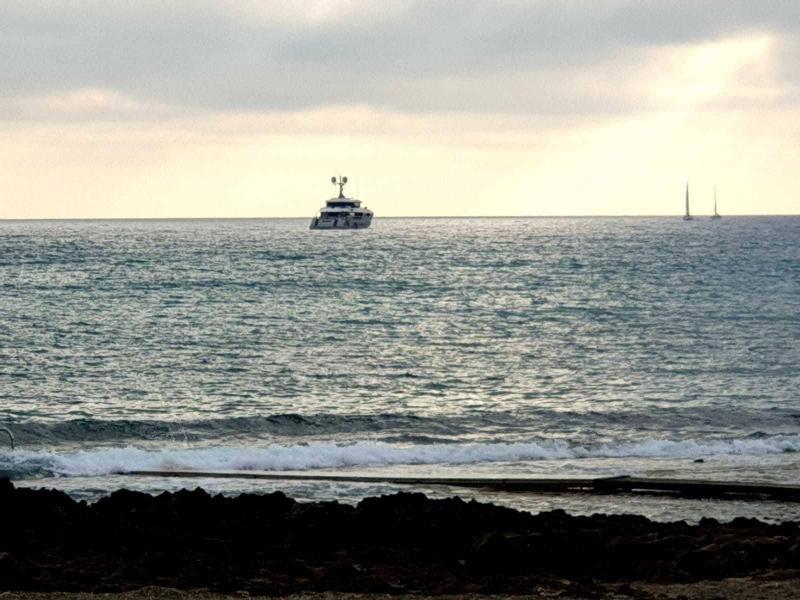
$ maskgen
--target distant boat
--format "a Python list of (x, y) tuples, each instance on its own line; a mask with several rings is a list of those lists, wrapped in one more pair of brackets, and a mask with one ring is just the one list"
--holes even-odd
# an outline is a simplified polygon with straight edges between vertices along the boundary
[(721, 215), (718, 213), (717, 208), (717, 198), (716, 185), (714, 188), (714, 212), (712, 216), (711, 215), (711, 219), (721, 219)]
[(364, 229), (369, 227), (374, 213), (367, 208), (361, 206), (361, 201), (346, 197), (343, 192), (344, 187), (348, 179), (339, 175), (338, 182), (336, 177), (331, 177), (331, 183), (339, 187), (339, 196), (326, 201), (326, 206), (321, 209), (318, 215), (311, 220), (310, 229)]
[(683, 217), (683, 221), (687, 221), (694, 220), (690, 213), (689, 206), (689, 187), (688, 182), (686, 186), (685, 207), (685, 214)]

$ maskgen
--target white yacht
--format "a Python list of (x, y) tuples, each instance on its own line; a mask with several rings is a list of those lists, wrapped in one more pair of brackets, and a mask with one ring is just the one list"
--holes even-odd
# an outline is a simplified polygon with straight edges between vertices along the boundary
[(339, 176), (338, 181), (336, 177), (331, 177), (331, 183), (339, 186), (339, 196), (326, 201), (326, 206), (321, 209), (318, 215), (311, 220), (310, 229), (361, 229), (369, 227), (374, 213), (367, 208), (361, 206), (361, 201), (345, 197), (343, 189), (348, 180), (347, 177)]

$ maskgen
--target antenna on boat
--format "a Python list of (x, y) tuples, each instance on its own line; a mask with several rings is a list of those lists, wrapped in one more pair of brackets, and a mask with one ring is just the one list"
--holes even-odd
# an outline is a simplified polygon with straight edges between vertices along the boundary
[(345, 177), (339, 176), (338, 182), (335, 176), (331, 178), (331, 183), (339, 186), (340, 190), (339, 191), (339, 198), (345, 198), (343, 191), (344, 186), (348, 181), (348, 177), (344, 176)]

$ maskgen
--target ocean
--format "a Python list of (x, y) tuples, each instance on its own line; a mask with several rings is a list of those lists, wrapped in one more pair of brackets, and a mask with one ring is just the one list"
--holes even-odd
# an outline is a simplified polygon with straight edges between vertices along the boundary
[[(800, 217), (726, 217), (721, 220), (663, 218), (530, 218), (376, 219), (368, 231), (308, 231), (308, 219), (115, 221), (0, 221), (0, 425), (14, 433), (14, 452), (0, 430), (0, 473), (19, 485), (58, 488), (90, 501), (121, 487), (151, 492), (198, 486), (224, 494), (281, 489), (298, 499), (356, 502), (362, 497), (406, 489), (394, 485), (139, 477), (125, 473), (143, 469), (257, 470), (381, 475), (579, 477), (630, 475), (800, 484)], [(457, 495), (535, 511), (561, 507), (573, 513), (635, 512), (660, 520), (753, 516), (772, 521), (800, 518), (800, 505), (771, 502), (720, 502), (639, 497), (538, 496), (433, 487), (413, 487), (434, 496)]]

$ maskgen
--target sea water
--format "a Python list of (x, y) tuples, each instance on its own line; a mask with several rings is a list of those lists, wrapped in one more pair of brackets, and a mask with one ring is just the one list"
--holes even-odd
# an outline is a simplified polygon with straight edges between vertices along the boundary
[[(151, 492), (197, 485), (222, 493), (281, 489), (298, 498), (351, 500), (401, 489), (390, 485), (207, 479), (182, 481), (125, 475), (140, 469), (256, 470), (384, 475), (574, 477), (630, 475), (800, 484), (800, 217), (728, 218), (685, 222), (678, 218), (378, 219), (368, 231), (308, 231), (307, 220), (0, 221), (0, 424), (13, 432), (18, 448), (12, 452), (0, 430), (0, 473), (23, 485), (57, 487), (89, 500), (122, 486)], [(657, 518), (750, 515), (775, 520), (800, 517), (798, 504), (730, 503), (619, 497), (535, 496), (420, 487), (429, 494), (475, 497), (533, 510), (560, 507), (577, 512), (639, 512)]]

